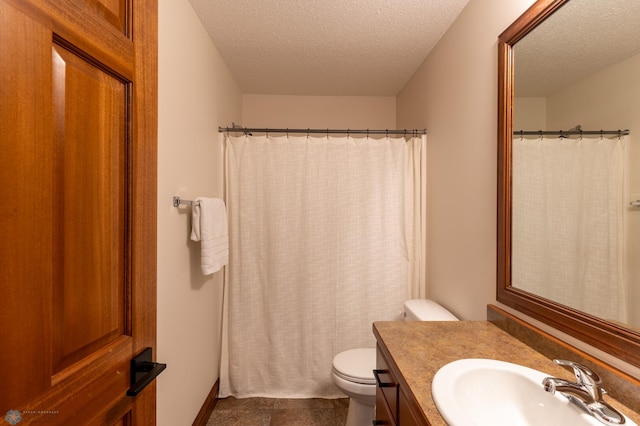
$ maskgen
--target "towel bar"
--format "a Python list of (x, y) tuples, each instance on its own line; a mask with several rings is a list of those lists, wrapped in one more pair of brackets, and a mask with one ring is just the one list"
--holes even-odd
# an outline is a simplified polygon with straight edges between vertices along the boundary
[(186, 200), (182, 199), (178, 196), (173, 196), (173, 205), (174, 207), (178, 207), (181, 205), (199, 205), (199, 201)]

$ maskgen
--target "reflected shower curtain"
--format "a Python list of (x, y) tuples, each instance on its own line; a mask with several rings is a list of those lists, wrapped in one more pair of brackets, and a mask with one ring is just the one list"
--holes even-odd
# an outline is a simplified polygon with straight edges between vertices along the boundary
[(298, 398), (342, 396), (331, 380), (332, 359), (338, 352), (357, 347), (375, 347), (371, 322), (399, 319), (404, 300), (410, 297), (424, 297), (425, 198), (426, 138), (374, 138), (287, 136), (250, 136), (232, 137), (224, 134), (227, 163), (227, 203), (230, 226), (230, 260), (227, 270), (220, 381), (220, 396), (250, 397), (255, 396)]
[(611, 140), (601, 138), (580, 140), (549, 138), (530, 140), (513, 138), (512, 263), (512, 282), (514, 286), (605, 319), (626, 322), (625, 246), (624, 166), (625, 158), (624, 138)]

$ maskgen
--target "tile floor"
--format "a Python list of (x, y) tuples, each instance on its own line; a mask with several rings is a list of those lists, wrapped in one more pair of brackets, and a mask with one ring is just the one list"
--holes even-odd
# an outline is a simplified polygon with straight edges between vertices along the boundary
[(207, 422), (207, 426), (333, 426), (344, 426), (346, 421), (349, 398), (335, 399), (289, 399), (257, 398), (237, 399), (230, 397), (218, 400), (211, 416)]

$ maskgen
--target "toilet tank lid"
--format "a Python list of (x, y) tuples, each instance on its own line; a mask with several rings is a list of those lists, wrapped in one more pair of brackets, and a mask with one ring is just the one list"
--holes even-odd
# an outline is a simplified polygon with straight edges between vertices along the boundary
[(405, 310), (408, 317), (415, 320), (422, 321), (457, 321), (458, 318), (442, 306), (430, 299), (413, 299), (405, 301)]

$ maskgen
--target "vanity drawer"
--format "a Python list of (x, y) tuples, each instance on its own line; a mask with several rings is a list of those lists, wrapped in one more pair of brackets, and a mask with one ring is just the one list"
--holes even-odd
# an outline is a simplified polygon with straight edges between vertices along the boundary
[[(384, 357), (378, 348), (377, 352), (376, 369), (374, 371), (374, 375), (376, 379), (376, 407), (384, 406), (390, 417), (391, 423), (386, 424), (396, 424), (398, 420), (398, 408), (399, 386)], [(385, 420), (378, 417), (376, 412), (376, 420)], [(383, 411), (378, 408), (377, 411)], [(381, 425), (386, 423), (377, 423)]]
[(396, 374), (400, 374), (393, 360), (386, 358), (380, 347), (377, 345), (376, 366), (374, 373), (377, 382), (376, 395), (376, 416), (375, 425), (408, 426), (426, 426), (430, 424), (422, 412), (422, 411), (411, 391), (400, 383)]

